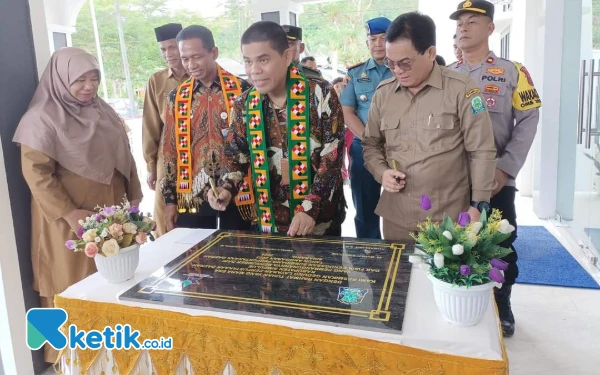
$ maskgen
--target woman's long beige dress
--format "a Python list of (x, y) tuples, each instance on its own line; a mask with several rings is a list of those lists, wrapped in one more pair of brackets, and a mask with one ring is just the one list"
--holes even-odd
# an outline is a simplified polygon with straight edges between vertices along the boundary
[[(109, 186), (85, 178), (71, 172), (43, 153), (21, 144), (22, 171), (32, 193), (32, 202), (31, 206), (32, 226), (31, 248), (34, 279), (33, 288), (40, 293), (42, 307), (54, 307), (53, 296), (59, 294), (72, 285), (96, 272), (94, 260), (81, 253), (75, 253), (64, 246), (67, 240), (77, 238), (63, 217), (75, 209), (80, 209), (93, 211), (96, 206), (114, 205), (122, 202), (125, 196), (131, 201), (142, 199), (142, 190), (134, 163), (129, 180), (116, 170)], [(57, 352), (46, 345), (45, 360), (52, 363), (56, 360)]]

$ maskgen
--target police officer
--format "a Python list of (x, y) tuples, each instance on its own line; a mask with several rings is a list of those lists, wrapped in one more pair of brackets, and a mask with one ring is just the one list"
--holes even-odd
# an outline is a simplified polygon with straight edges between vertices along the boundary
[[(457, 21), (457, 32), (458, 46), (462, 52), (462, 58), (452, 65), (452, 69), (468, 75), (477, 82), (481, 90), (492, 121), (498, 160), (495, 172), (496, 185), (492, 193), (491, 207), (501, 210), (505, 219), (516, 228), (515, 196), (516, 190), (515, 179), (524, 163), (535, 136), (539, 117), (540, 98), (533, 84), (530, 74), (522, 64), (497, 57), (489, 48), (488, 38), (494, 32), (494, 4), (484, 0), (462, 1), (450, 18)], [(516, 248), (512, 247), (514, 251), (504, 259), (509, 265), (502, 288), (494, 290), (504, 335), (508, 338), (514, 334), (515, 322), (510, 303), (511, 289), (518, 275)], [(511, 247), (517, 236), (517, 230), (502, 246)]]
[(302, 34), (303, 30), (299, 27), (288, 25), (282, 25), (287, 35), (289, 47), (294, 50), (294, 56), (292, 60), (304, 73), (308, 78), (318, 78), (323, 79), (322, 73), (320, 71), (312, 69), (301, 64), (300, 63), (300, 56), (305, 50), (305, 45), (302, 41)]
[[(417, 224), (430, 216), (435, 221), (441, 221), (444, 214), (457, 219), (460, 212), (467, 211), (474, 222), (480, 219), (480, 211), (488, 209), (493, 186), (496, 151), (494, 145), (491, 121), (480, 91), (473, 79), (436, 64), (435, 25), (431, 18), (416, 12), (400, 15), (390, 26), (386, 35), (386, 63), (395, 77), (381, 82), (374, 96), (363, 141), (365, 166), (384, 187), (376, 212), (383, 218), (383, 235), (386, 240), (411, 241), (409, 233), (418, 231)], [(426, 212), (420, 206), (422, 194), (432, 197), (432, 208)], [(483, 203), (474, 207), (470, 206), (471, 198)]]
[(385, 57), (385, 34), (391, 22), (388, 18), (380, 17), (366, 21), (367, 39), (366, 43), (372, 58), (362, 63), (357, 64), (348, 68), (347, 86), (343, 89), (340, 97), (345, 123), (355, 136), (350, 147), (350, 181), (353, 201), (356, 209), (355, 225), (358, 238), (364, 238), (381, 239), (380, 224), (380, 218), (375, 212), (381, 192), (381, 186), (365, 168), (361, 140), (363, 136), (372, 99), (376, 89), (380, 82), (393, 76), (392, 72), (383, 64)]

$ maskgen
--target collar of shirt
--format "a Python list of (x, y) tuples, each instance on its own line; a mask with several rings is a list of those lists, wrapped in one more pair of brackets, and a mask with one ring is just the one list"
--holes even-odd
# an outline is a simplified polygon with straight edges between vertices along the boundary
[[(469, 71), (474, 71), (480, 69), (484, 64), (491, 65), (495, 63), (498, 59), (498, 58), (493, 51), (490, 51), (484, 58), (481, 62), (480, 64), (469, 66), (465, 59), (464, 62), (463, 66)], [(487, 61), (492, 58), (492, 62)]]
[(389, 69), (385, 64), (379, 64), (372, 58), (367, 61), (366, 68), (367, 70), (376, 69), (382, 74), (385, 73), (386, 70)]
[[(213, 82), (210, 88), (215, 87), (221, 89), (221, 85), (219, 76), (217, 73), (214, 78)], [(199, 90), (202, 86), (203, 87), (205, 86), (200, 82), (201, 81), (197, 79), (195, 80), (194, 91), (195, 91)]]
[[(442, 69), (438, 64), (434, 62), (433, 64), (433, 68), (423, 87), (424, 88), (430, 86), (441, 90), (443, 88)], [(397, 84), (396, 91), (400, 90), (404, 88), (398, 80)]]
[(186, 80), (189, 77), (186, 71), (182, 76), (176, 76), (174, 71), (170, 68), (168, 68), (168, 77), (170, 78), (174, 78), (179, 81), (183, 81), (185, 77)]

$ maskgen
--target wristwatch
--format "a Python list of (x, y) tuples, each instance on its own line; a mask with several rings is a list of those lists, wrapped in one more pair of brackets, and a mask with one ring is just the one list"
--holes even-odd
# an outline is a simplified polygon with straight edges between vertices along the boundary
[(478, 209), (481, 213), (482, 212), (485, 210), (486, 214), (490, 215), (491, 209), (490, 205), (488, 202), (482, 201), (481, 202), (471, 201), (471, 206)]

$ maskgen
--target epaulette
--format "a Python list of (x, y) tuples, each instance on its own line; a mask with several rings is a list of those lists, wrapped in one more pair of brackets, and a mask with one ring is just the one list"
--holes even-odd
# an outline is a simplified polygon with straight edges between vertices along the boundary
[(346, 67), (348, 68), (346, 68), (348, 71), (352, 69), (360, 66), (364, 64), (366, 62), (359, 62), (359, 63), (352, 65)]
[(444, 68), (446, 69), (442, 69), (442, 75), (450, 78), (458, 80), (466, 84), (469, 80), (469, 76), (454, 70), (450, 68)]
[(393, 78), (384, 79), (386, 80), (381, 81), (377, 87), (377, 89), (378, 89), (383, 86), (391, 83), (396, 81), (396, 77), (391, 77)]

